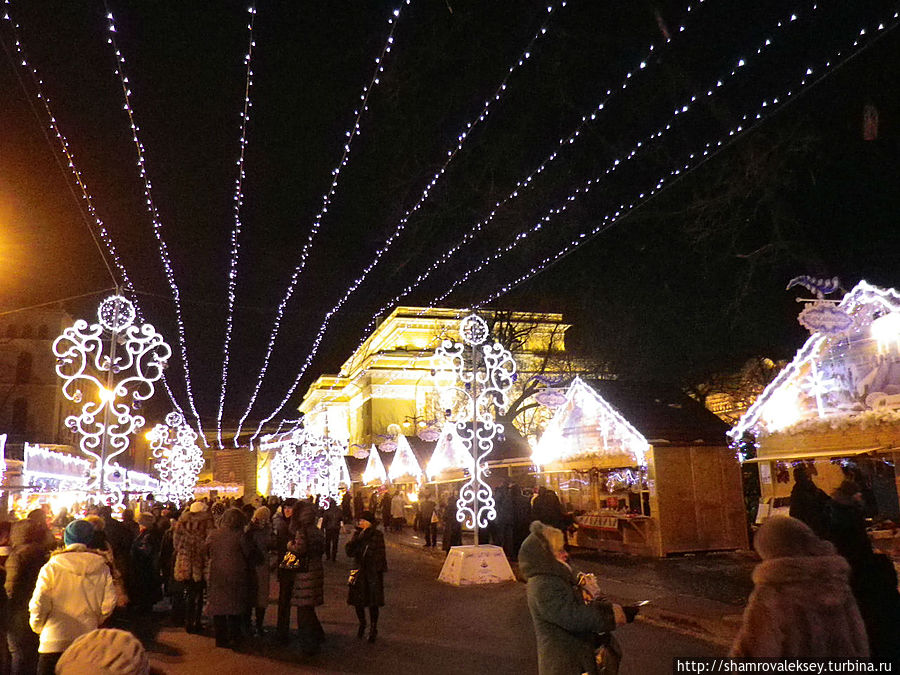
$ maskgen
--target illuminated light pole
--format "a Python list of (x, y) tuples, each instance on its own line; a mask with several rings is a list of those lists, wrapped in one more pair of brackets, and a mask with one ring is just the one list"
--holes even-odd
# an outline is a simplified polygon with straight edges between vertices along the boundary
[(88, 489), (110, 503), (121, 503), (121, 491), (117, 485), (112, 485), (107, 477), (113, 459), (127, 450), (131, 435), (145, 424), (144, 418), (132, 412), (155, 393), (154, 382), (161, 378), (165, 365), (171, 354), (171, 348), (151, 324), (135, 325), (136, 312), (132, 303), (121, 295), (113, 295), (102, 301), (98, 310), (98, 322), (90, 325), (80, 318), (53, 342), (53, 353), (57, 357), (56, 372), (63, 379), (62, 392), (65, 398), (77, 404), (86, 399), (80, 414), (67, 416), (65, 424), (81, 437), (79, 444), (82, 452), (93, 461)]

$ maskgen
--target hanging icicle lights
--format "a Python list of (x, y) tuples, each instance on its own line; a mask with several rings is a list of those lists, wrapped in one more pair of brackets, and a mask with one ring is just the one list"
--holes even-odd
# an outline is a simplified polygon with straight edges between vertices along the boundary
[[(4, 0), (5, 10), (2, 18), (12, 26), (15, 47), (20, 66), (29, 73), (35, 88), (34, 96), (38, 99), (49, 120), (49, 127), (59, 144), (60, 150), (66, 160), (67, 167), (81, 195), (82, 202), (93, 222), (95, 230), (120, 276), (124, 291), (134, 305), (140, 322), (145, 322), (138, 300), (134, 292), (134, 286), (120, 257), (105, 225), (94, 207), (93, 199), (82, 176), (75, 163), (74, 155), (67, 139), (60, 130), (59, 125), (50, 106), (50, 99), (43, 90), (43, 81), (40, 77), (36, 68), (29, 62), (20, 38), (21, 27), (13, 19), (10, 13), (10, 0)], [(181, 407), (175, 398), (164, 373), (162, 379), (166, 391), (173, 405), (181, 412)]]
[[(491, 104), (500, 101), (507, 88), (509, 79), (516, 70), (524, 65), (531, 57), (534, 46), (540, 38), (547, 34), (550, 17), (555, 10), (555, 5), (549, 3), (546, 8), (547, 18), (531, 39), (516, 61), (508, 69), (506, 74), (492, 96), (486, 99), (480, 112), (473, 120), (467, 123), (465, 129), (458, 135), (456, 146), (446, 152), (447, 156), (441, 167), (432, 177), (413, 207), (407, 210), (381, 248), (376, 251), (371, 262), (364, 269), (361, 275), (351, 283), (344, 295), (328, 313), (318, 331), (308, 355), (288, 392), (274, 411), (260, 422), (254, 434), (251, 438), (251, 443), (258, 437), (264, 425), (278, 414), (285, 406), (298, 385), (300, 380), (317, 352), (331, 319), (360, 287), (374, 268), (405, 229), (410, 217), (420, 209), (463, 146), (474, 128), (489, 116)], [(558, 4), (565, 8), (568, 2), (564, 0)], [(243, 419), (249, 415), (249, 406)], [(237, 445), (237, 434), (234, 441)]]
[(233, 320), (236, 291), (237, 270), (240, 247), (241, 221), (241, 211), (244, 197), (242, 186), (245, 175), (244, 164), (248, 137), (249, 110), (252, 105), (250, 95), (253, 82), (252, 57), (255, 44), (253, 29), (256, 13), (255, 6), (247, 9), (250, 16), (247, 27), (249, 35), (247, 52), (245, 56), (246, 73), (243, 108), (240, 114), (241, 119), (239, 140), (240, 150), (237, 162), (237, 174), (233, 199), (234, 225), (232, 232), (227, 294), (226, 325), (223, 353), (222, 380), (216, 424), (216, 430), (219, 447), (223, 447), (222, 432), (222, 419), (227, 386), (230, 357), (230, 346), (233, 327)]
[[(238, 439), (244, 424), (256, 400), (266, 373), (287, 305), (292, 297), (300, 276), (306, 264), (311, 248), (338, 187), (341, 172), (349, 161), (353, 140), (361, 134), (361, 118), (368, 109), (368, 100), (375, 86), (379, 85), (387, 54), (391, 52), (394, 45), (394, 35), (403, 4), (392, 10), (389, 20), (390, 32), (379, 56), (375, 58), (375, 70), (368, 84), (364, 86), (360, 95), (361, 103), (354, 112), (354, 121), (352, 127), (345, 132), (345, 140), (341, 158), (337, 166), (331, 171), (332, 181), (329, 190), (322, 196), (322, 206), (314, 218), (312, 227), (301, 251), (300, 261), (294, 270), (284, 296), (279, 304), (263, 360), (263, 364), (246, 409), (239, 422), (234, 439), (234, 446), (238, 448)], [(412, 0), (405, 0), (405, 4), (409, 5)], [(222, 399), (224, 401), (224, 378)]]
[(180, 291), (176, 282), (167, 245), (161, 231), (162, 226), (157, 208), (152, 198), (152, 185), (147, 170), (144, 147), (138, 136), (139, 128), (135, 122), (130, 99), (131, 92), (128, 78), (125, 69), (125, 60), (115, 40), (116, 27), (113, 15), (105, 4), (109, 35), (108, 42), (112, 47), (116, 60), (115, 73), (119, 79), (124, 97), (124, 109), (127, 113), (133, 140), (137, 152), (139, 172), (144, 184), (145, 202), (158, 245), (160, 259), (172, 293), (179, 347), (185, 374), (185, 387), (189, 405), (196, 422), (199, 436), (204, 438), (199, 414), (196, 408), (191, 385), (189, 361), (186, 348), (185, 331), (181, 305)]

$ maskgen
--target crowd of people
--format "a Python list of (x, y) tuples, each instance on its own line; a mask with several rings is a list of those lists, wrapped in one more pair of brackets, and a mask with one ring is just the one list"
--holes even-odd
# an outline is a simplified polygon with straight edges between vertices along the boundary
[(326, 636), (315, 610), (324, 603), (324, 562), (336, 560), (341, 529), (356, 523), (344, 550), (355, 566), (346, 600), (360, 618), (359, 636), (376, 642), (379, 609), (384, 603), (383, 576), (387, 568), (384, 540), (374, 513), (360, 509), (354, 519), (349, 493), (340, 505), (331, 498), (287, 499), (201, 499), (182, 506), (141, 501), (138, 517), (127, 507), (117, 519), (109, 507), (89, 507), (83, 518), (74, 519), (63, 510), (52, 521), (44, 509), (34, 509), (24, 520), (0, 523), (0, 570), (4, 576), (0, 601), (0, 627), (5, 632), (4, 649), (0, 649), (0, 671), (17, 675), (52, 674), (65, 653), (80, 637), (105, 626), (134, 624), (134, 617), (147, 617), (163, 598), (171, 620), (189, 633), (202, 633), (210, 628), (217, 647), (239, 650), (266, 634), (265, 622), (272, 581), (278, 581), (277, 626), (270, 637), (282, 643), (291, 642), (291, 608), (296, 608), (296, 641), (305, 654), (316, 654)]

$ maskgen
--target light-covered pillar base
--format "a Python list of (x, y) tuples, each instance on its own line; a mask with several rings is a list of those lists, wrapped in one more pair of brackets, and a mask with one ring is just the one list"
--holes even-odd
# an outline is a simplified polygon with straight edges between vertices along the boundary
[(515, 581), (515, 577), (503, 551), (501, 547), (491, 545), (469, 546), (452, 546), (439, 575), (439, 581), (458, 586), (489, 584)]

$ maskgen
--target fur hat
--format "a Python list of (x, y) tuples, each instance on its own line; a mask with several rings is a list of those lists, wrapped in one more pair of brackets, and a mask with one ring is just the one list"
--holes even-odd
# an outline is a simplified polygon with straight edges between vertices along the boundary
[(206, 504), (201, 501), (194, 501), (189, 508), (190, 513), (198, 513), (202, 512), (206, 510)]
[(146, 675), (149, 671), (148, 657), (140, 641), (129, 632), (117, 629), (96, 629), (77, 638), (64, 652), (57, 663), (56, 670), (57, 675)]
[(77, 544), (90, 545), (93, 541), (95, 530), (94, 526), (89, 522), (85, 520), (74, 520), (65, 528), (64, 535), (64, 542), (66, 546)]
[(763, 559), (822, 556), (834, 555), (835, 551), (832, 545), (816, 536), (814, 532), (804, 523), (798, 519), (786, 516), (774, 516), (766, 520), (754, 537), (754, 548)]
[(369, 510), (364, 510), (357, 516), (357, 520), (365, 520), (369, 522), (373, 525), (377, 525), (378, 521), (373, 512)]
[(261, 506), (255, 510), (252, 517), (252, 521), (260, 523), (266, 523), (270, 520), (271, 514), (270, 510), (266, 506)]

